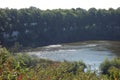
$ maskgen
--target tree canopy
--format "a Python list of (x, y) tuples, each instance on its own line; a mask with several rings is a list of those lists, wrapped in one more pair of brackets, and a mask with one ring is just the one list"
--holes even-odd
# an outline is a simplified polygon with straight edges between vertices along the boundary
[(4, 8), (6, 9), (0, 8), (0, 40), (3, 46), (11, 46), (15, 44), (15, 42), (17, 42), (26, 47), (27, 46), (35, 47), (40, 46), (52, 44), (56, 44), (68, 42), (82, 41), (85, 40), (120, 40), (120, 8), (115, 9), (111, 8), (109, 10), (101, 9), (89, 8), (91, 9), (87, 10), (79, 8), (73, 9), (75, 8), (69, 9), (64, 9), (44, 10), (40, 10), (39, 8), (33, 7), (29, 7), (31, 8), (25, 8), (17, 10), (18, 9), (12, 9)]

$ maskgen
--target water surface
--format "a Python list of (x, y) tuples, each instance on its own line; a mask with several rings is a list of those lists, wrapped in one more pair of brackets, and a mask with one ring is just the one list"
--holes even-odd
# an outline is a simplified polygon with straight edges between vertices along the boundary
[(40, 51), (28, 52), (28, 54), (33, 55), (35, 55), (39, 57), (40, 58), (49, 59), (55, 61), (65, 61), (63, 60), (72, 61), (82, 61), (88, 65), (94, 66), (94, 68), (98, 68), (98, 67), (106, 58), (110, 60), (115, 57), (119, 57), (120, 42), (118, 41), (114, 42), (116, 41), (112, 42), (114, 41), (86, 41), (88, 42), (83, 42), (73, 43), (58, 45), (60, 44), (56, 45), (51, 45), (42, 47)]

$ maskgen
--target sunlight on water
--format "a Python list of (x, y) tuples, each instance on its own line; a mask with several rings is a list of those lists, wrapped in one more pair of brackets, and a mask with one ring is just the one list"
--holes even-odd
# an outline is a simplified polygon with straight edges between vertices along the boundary
[(66, 60), (69, 61), (82, 61), (88, 65), (88, 66), (92, 66), (93, 67), (91, 68), (98, 69), (98, 67), (100, 64), (101, 63), (107, 58), (110, 60), (115, 57), (117, 56), (114, 54), (113, 54), (112, 50), (109, 49), (105, 46), (108, 46), (109, 43), (104, 41), (99, 42), (101, 41), (97, 42), (99, 43), (95, 42), (97, 43), (86, 43), (83, 45), (63, 45), (65, 46), (59, 45), (51, 45), (43, 47), (43, 50), (41, 51), (32, 52), (28, 52), (28, 54), (32, 55), (36, 55), (37, 56), (40, 58), (49, 59), (55, 61), (62, 61)]
[(63, 46), (61, 45), (48, 45), (50, 46), (45, 46), (45, 48), (55, 48)]

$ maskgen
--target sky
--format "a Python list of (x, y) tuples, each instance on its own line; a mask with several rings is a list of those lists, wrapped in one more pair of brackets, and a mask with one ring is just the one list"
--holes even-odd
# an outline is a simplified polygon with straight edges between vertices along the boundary
[(6, 7), (10, 8), (14, 8), (18, 9), (23, 8), (30, 8), (28, 7), (33, 6), (39, 8), (43, 10), (50, 9), (57, 9), (59, 8), (64, 9), (79, 8), (77, 7), (81, 8), (89, 10), (87, 9), (94, 7), (97, 9), (101, 8), (101, 9), (105, 8), (104, 9), (114, 8), (115, 9), (119, 7), (120, 7), (120, 0), (0, 0), (0, 8), (6, 8)]

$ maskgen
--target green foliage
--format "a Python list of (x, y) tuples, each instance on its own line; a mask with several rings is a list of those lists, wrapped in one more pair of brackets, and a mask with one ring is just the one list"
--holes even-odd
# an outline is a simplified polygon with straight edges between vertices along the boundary
[(111, 70), (109, 73), (109, 69), (113, 68), (113, 67), (117, 69), (120, 69), (120, 58), (114, 58), (114, 59), (110, 61), (111, 60), (106, 59), (102, 64), (101, 62), (100, 68), (103, 74), (110, 74)]
[(108, 79), (113, 80), (120, 80), (120, 68), (116, 68), (116, 66), (112, 67), (108, 70), (108, 71), (110, 75), (109, 74), (110, 78)]
[(29, 80), (31, 76), (32, 75), (29, 75), (27, 74), (29, 70), (29, 69), (25, 67), (20, 65), (20, 64), (24, 64), (23, 63), (16, 61), (14, 57), (4, 48), (0, 48), (0, 80)]
[[(0, 80), (120, 80), (120, 70), (119, 66), (120, 60), (117, 58), (111, 61), (105, 60), (106, 61), (101, 64), (107, 65), (109, 63), (110, 64), (115, 66), (109, 67), (108, 71), (109, 75), (102, 75), (104, 74), (97, 75), (96, 72), (89, 71), (85, 72), (84, 71), (84, 70), (86, 67), (84, 63), (82, 62), (66, 62), (68, 61), (60, 62), (54, 62), (49, 60), (39, 59), (35, 57), (29, 56), (26, 54), (19, 53), (15, 55), (13, 55), (10, 53), (4, 48), (0, 48)], [(106, 62), (107, 64), (105, 64)]]
[(107, 10), (103, 9), (98, 9), (92, 8), (88, 10), (83, 9), (79, 8), (73, 9), (65, 9), (45, 10), (41, 10), (37, 8), (33, 7), (29, 7), (31, 8), (18, 9), (20, 10), (15, 9), (11, 9), (5, 8), (7, 9), (1, 9), (0, 7), (0, 40), (2, 44), (3, 45), (7, 47), (15, 45), (19, 45), (14, 42), (17, 42), (25, 47), (34, 47), (52, 44), (62, 43), (65, 42), (69, 42), (85, 40), (120, 40), (120, 8), (116, 9), (109, 8), (111, 9)]

